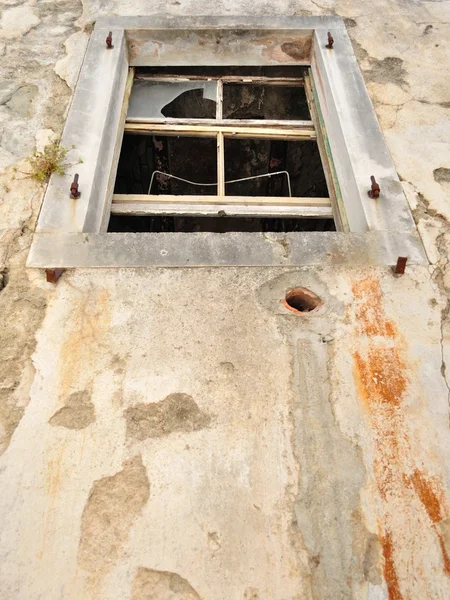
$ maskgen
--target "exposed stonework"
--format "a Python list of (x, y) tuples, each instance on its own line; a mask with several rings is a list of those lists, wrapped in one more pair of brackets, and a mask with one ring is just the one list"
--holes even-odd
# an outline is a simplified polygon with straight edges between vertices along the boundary
[(27, 34), (30, 30), (38, 25), (41, 21), (38, 15), (38, 12), (32, 1), (21, 6), (16, 6), (4, 9), (3, 13), (0, 19), (0, 39), (10, 39), (19, 37)]
[[(2, 340), (0, 346), (0, 454), (6, 449), (29, 401), (29, 392), (34, 376), (31, 358), (36, 346), (35, 332), (41, 324), (44, 317), (47, 302), (45, 291), (36, 286), (31, 285), (29, 275), (24, 269), (24, 265), (27, 249), (31, 240), (31, 228), (34, 224), (33, 209), (40, 197), (40, 193), (32, 192), (30, 204), (19, 208), (15, 219), (20, 228), (11, 230), (0, 230), (0, 270), (2, 274), (2, 283), (0, 291), (0, 328)], [(4, 190), (15, 184), (6, 179)], [(24, 185), (22, 189), (29, 190), (28, 186)], [(2, 210), (0, 198), (0, 215)]]
[(191, 396), (181, 393), (173, 393), (160, 402), (147, 404), (139, 404), (128, 408), (125, 412), (128, 436), (140, 440), (165, 436), (178, 432), (191, 432), (200, 430), (209, 425), (211, 418), (201, 411)]
[(85, 428), (95, 420), (95, 412), (89, 392), (87, 390), (72, 393), (67, 399), (66, 404), (53, 415), (49, 421), (51, 425), (64, 427), (69, 429), (73, 429), (77, 430)]
[(85, 31), (81, 31), (72, 35), (65, 43), (66, 50), (67, 54), (55, 64), (55, 73), (63, 79), (72, 90), (74, 89), (83, 60), (88, 41), (89, 41), (89, 34)]
[(202, 600), (198, 594), (186, 579), (175, 573), (154, 570), (144, 567), (140, 567), (137, 571), (134, 579), (131, 600)]
[(32, 103), (38, 92), (38, 87), (34, 85), (25, 85), (18, 88), (18, 90), (13, 93), (10, 98), (5, 104), (8, 109), (22, 117), (26, 117), (29, 116), (32, 110)]
[(78, 558), (79, 565), (95, 579), (111, 568), (120, 555), (127, 541), (131, 527), (147, 502), (150, 494), (150, 486), (145, 467), (139, 455), (123, 463), (123, 470), (114, 475), (95, 482), (92, 488), (82, 516), (80, 542)]

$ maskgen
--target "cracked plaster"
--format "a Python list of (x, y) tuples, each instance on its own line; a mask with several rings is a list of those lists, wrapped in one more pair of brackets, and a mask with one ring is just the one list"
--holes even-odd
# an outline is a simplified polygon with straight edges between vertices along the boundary
[[(448, 60), (450, 8), (449, 2), (341, 0), (295, 2), (284, 0), (271, 4), (217, 0), (207, 5), (197, 0), (145, 3), (134, 0), (35, 2), (6, 1), (0, 24), (1, 86), (0, 127), (0, 250), (2, 337), (1, 404), (1, 509), (5, 522), (1, 547), (0, 598), (61, 598), (90, 598), (141, 597), (149, 579), (159, 573), (164, 587), (172, 574), (186, 582), (193, 597), (225, 599), (304, 598), (444, 598), (450, 595), (443, 548), (448, 547), (448, 523), (429, 508), (424, 490), (439, 504), (442, 517), (450, 515), (444, 498), (449, 489), (448, 386), (446, 365), (450, 362), (450, 236), (448, 191), (450, 102), (445, 65)], [(403, 278), (394, 279), (388, 269), (291, 270), (290, 276), (277, 269), (84, 271), (66, 273), (55, 288), (44, 282), (42, 273), (25, 270), (24, 264), (44, 188), (26, 178), (25, 158), (35, 146), (60, 133), (92, 23), (102, 14), (140, 15), (170, 12), (174, 15), (219, 14), (335, 14), (345, 18), (358, 60), (431, 263), (430, 268), (409, 268)], [(358, 395), (350, 352), (357, 348), (364, 360), (373, 343), (380, 354), (389, 350), (393, 342), (386, 332), (375, 338), (358, 333), (355, 307), (365, 304), (351, 286), (369, 276), (380, 282), (385, 319), (394, 322), (400, 336), (394, 344), (406, 366), (401, 372), (408, 390), (400, 409), (384, 424), (379, 389), (368, 383)], [(210, 427), (196, 431), (182, 429), (161, 438), (128, 439), (124, 414), (132, 407), (176, 392), (188, 393), (213, 418)], [(271, 312), (271, 302), (279, 308), (278, 276), (287, 284), (309, 284), (315, 292), (324, 285), (328, 313), (306, 322)], [(81, 389), (90, 389), (96, 420), (80, 430), (48, 424), (63, 402)], [(10, 110), (6, 104), (23, 85), (39, 89), (28, 114)], [(128, 512), (127, 490), (138, 490), (129, 519), (118, 526), (117, 545), (100, 519)], [(98, 514), (88, 498), (117, 480), (112, 492), (115, 506)], [(314, 356), (326, 387), (313, 390), (312, 375), (306, 377), (302, 349)], [(379, 440), (393, 453), (393, 440), (401, 441), (399, 454), (388, 456), (394, 479), (382, 479), (376, 467), (387, 459)], [(77, 574), (77, 556), (88, 570), (98, 559), (100, 577), (94, 582)], [(329, 409), (328, 415), (314, 413), (314, 393)], [(319, 495), (313, 510), (303, 500), (307, 489)], [(278, 292), (261, 301), (260, 290), (271, 286)], [(100, 529), (99, 544), (85, 523)], [(395, 424), (397, 438), (391, 438), (386, 424)], [(308, 417), (310, 426), (301, 428), (301, 414)], [(381, 493), (384, 484), (390, 486), (388, 499)], [(145, 482), (152, 481), (148, 499)], [(384, 363), (384, 375), (393, 376)]]

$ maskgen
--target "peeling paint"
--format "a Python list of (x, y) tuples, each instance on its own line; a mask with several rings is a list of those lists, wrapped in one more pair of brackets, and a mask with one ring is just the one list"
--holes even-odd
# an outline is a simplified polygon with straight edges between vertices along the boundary
[(160, 402), (147, 404), (138, 404), (129, 408), (124, 412), (127, 424), (127, 436), (141, 440), (162, 437), (177, 432), (194, 432), (210, 425), (211, 417), (201, 411), (192, 397), (182, 393), (173, 393)]
[(142, 567), (139, 567), (134, 578), (131, 600), (146, 600), (150, 598), (153, 600), (183, 600), (201, 600), (199, 595), (186, 579), (176, 573), (164, 571), (160, 571)]
[(145, 467), (140, 456), (136, 456), (124, 463), (123, 469), (114, 475), (94, 482), (82, 515), (81, 531), (78, 558), (78, 565), (91, 575), (91, 583), (96, 583), (108, 570), (112, 568), (119, 557), (126, 542), (135, 519), (139, 515), (149, 498), (150, 486)]
[(65, 405), (56, 412), (49, 420), (50, 425), (64, 427), (68, 429), (79, 430), (83, 429), (95, 421), (95, 411), (91, 399), (90, 391), (85, 390), (72, 393), (67, 399)]

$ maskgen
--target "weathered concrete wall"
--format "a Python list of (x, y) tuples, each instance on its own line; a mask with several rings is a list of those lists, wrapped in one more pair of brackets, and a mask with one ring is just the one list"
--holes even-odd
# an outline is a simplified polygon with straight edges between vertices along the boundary
[[(450, 350), (449, 290), (450, 203), (449, 94), (445, 66), (449, 56), (449, 2), (378, 1), (279, 2), (259, 6), (252, 2), (157, 2), (4, 0), (0, 26), (0, 246), (2, 343), (0, 347), (1, 496), (0, 597), (5, 599), (118, 598), (248, 599), (442, 599), (450, 597), (449, 457), (447, 364)], [(53, 134), (59, 135), (93, 21), (101, 14), (150, 14), (168, 11), (173, 14), (335, 14), (344, 16), (375, 106), (432, 266), (411, 268), (403, 278), (395, 279), (387, 268), (292, 269), (104, 270), (67, 272), (56, 286), (45, 284), (43, 274), (23, 268), (44, 188), (24, 177), (24, 157)], [(289, 313), (279, 304), (287, 288), (305, 284), (325, 299), (324, 309), (305, 318)]]

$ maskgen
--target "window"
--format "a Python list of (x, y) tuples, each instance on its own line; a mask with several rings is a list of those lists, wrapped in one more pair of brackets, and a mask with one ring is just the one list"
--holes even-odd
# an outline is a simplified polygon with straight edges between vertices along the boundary
[[(64, 147), (74, 147), (72, 163), (81, 157), (83, 162), (64, 175), (52, 175), (45, 195), (28, 260), (30, 267), (65, 268), (81, 266), (220, 265), (290, 265), (335, 263), (370, 264), (395, 264), (398, 256), (408, 256), (409, 263), (427, 263), (407, 202), (375, 115), (342, 20), (336, 17), (181, 17), (147, 17), (107, 17), (97, 20), (84, 60), (62, 138)], [(373, 174), (381, 187), (380, 198), (369, 198), (370, 178)], [(70, 198), (70, 186), (75, 173), (79, 173), (79, 199)], [(328, 31), (335, 40), (333, 48), (328, 47)], [(112, 48), (104, 44), (111, 31)]]
[(161, 69), (131, 69), (129, 76), (133, 81), (112, 204), (109, 231), (328, 231), (335, 230), (331, 203), (317, 142), (317, 132), (307, 103), (312, 103), (310, 77), (307, 69), (299, 67), (238, 68), (234, 67), (177, 69), (168, 67)]

